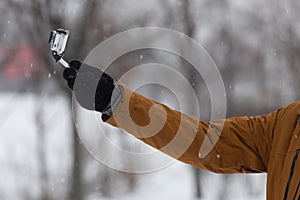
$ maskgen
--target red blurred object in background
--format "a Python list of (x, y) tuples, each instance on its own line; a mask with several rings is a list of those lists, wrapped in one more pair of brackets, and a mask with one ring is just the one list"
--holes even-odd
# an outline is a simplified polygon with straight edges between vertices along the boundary
[(32, 78), (36, 78), (42, 74), (45, 70), (45, 63), (42, 58), (43, 58), (43, 51), (39, 48), (27, 44), (23, 44), (23, 45), (11, 47), (6, 48), (1, 54), (2, 60), (2, 66), (1, 75), (7, 79), (27, 80)]

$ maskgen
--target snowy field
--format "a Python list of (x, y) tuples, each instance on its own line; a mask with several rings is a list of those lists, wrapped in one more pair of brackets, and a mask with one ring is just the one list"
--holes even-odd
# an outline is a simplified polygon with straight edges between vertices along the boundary
[[(70, 170), (72, 156), (71, 149), (71, 135), (69, 127), (73, 115), (67, 111), (67, 101), (63, 97), (55, 96), (46, 96), (42, 97), (29, 94), (1, 93), (0, 98), (1, 122), (0, 127), (0, 161), (1, 165), (0, 172), (0, 199), (10, 200), (17, 199), (37, 199), (40, 193), (42, 181), (41, 176), (41, 167), (44, 166), (48, 175), (47, 180), (47, 186), (54, 199), (63, 199), (68, 187), (68, 178)], [(174, 200), (178, 199), (193, 200), (195, 192), (193, 171), (191, 167), (181, 163), (177, 162), (169, 167), (152, 173), (136, 175), (136, 188), (130, 193), (122, 193), (119, 186), (115, 187), (114, 196), (107, 198), (102, 197), (99, 193), (91, 192), (91, 194), (87, 194), (85, 199), (90, 200), (106, 199), (127, 200), (144, 199), (142, 200), (165, 199), (170, 199)], [(224, 199), (237, 200), (261, 200), (265, 199), (265, 191), (266, 175), (235, 175), (229, 176), (225, 179), (220, 175), (205, 172), (201, 177), (203, 200), (209, 200), (220, 199), (220, 195), (224, 194)], [(255, 195), (250, 195), (248, 189), (250, 185)], [(44, 163), (40, 162), (43, 155)], [(102, 165), (99, 161), (96, 165)], [(93, 172), (87, 171), (88, 174)]]

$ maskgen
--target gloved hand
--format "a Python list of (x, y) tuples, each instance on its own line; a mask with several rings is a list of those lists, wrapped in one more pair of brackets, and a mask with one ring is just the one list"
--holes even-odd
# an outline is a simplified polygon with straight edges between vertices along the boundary
[(69, 62), (70, 68), (66, 68), (63, 73), (63, 77), (67, 82), (68, 87), (74, 91), (76, 99), (81, 106), (89, 110), (95, 110), (103, 113), (107, 115), (112, 115), (112, 105), (116, 107), (122, 96), (121, 91), (119, 87), (115, 82), (112, 77), (105, 73), (101, 70), (97, 68), (84, 64), (76, 60)]

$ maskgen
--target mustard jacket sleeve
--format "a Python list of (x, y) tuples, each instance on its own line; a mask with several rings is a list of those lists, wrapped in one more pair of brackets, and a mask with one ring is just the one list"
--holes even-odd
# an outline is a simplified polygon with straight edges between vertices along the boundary
[[(120, 128), (131, 134), (144, 142), (176, 159), (199, 168), (219, 173), (259, 172), (266, 172), (269, 158), (272, 140), (272, 133), (274, 132), (277, 116), (280, 110), (274, 112), (266, 116), (248, 117), (239, 117), (216, 121), (211, 123), (201, 121), (191, 116), (186, 115), (171, 109), (164, 105), (149, 99), (137, 93), (135, 93), (122, 84), (123, 97), (112, 117), (103, 120), (108, 123)], [(205, 137), (208, 133), (209, 126), (212, 131), (208, 138), (211, 144), (204, 144), (212, 148), (207, 155), (203, 157), (199, 156), (200, 149), (203, 145)], [(223, 129), (220, 128), (222, 123)]]

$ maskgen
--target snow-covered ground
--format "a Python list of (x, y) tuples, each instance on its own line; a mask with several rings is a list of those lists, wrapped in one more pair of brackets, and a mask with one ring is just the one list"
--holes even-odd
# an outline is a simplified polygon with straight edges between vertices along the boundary
[[(69, 127), (72, 119), (72, 113), (69, 112), (67, 102), (65, 98), (58, 96), (38, 96), (26, 93), (21, 94), (13, 93), (0, 93), (0, 114), (1, 112), (0, 134), (0, 199), (29, 199), (37, 199), (39, 195), (42, 182), (40, 177), (42, 165), (39, 152), (44, 152), (45, 166), (48, 173), (48, 188), (51, 195), (56, 199), (62, 199), (69, 186), (67, 181), (69, 176), (72, 156), (71, 152), (71, 135)], [(114, 199), (130, 200), (139, 199), (147, 200), (158, 199), (185, 199), (190, 200), (194, 199), (195, 189), (193, 171), (191, 166), (177, 162), (171, 166), (152, 173), (136, 175), (137, 184), (133, 192), (129, 193), (119, 193), (117, 186), (114, 192), (114, 197), (106, 198), (93, 194), (87, 195), (87, 200)], [(223, 189), (227, 188), (226, 196), (230, 199), (243, 199), (247, 200), (258, 199), (265, 199), (265, 175), (231, 175), (227, 177), (228, 182), (224, 182), (224, 176), (210, 173), (204, 173), (201, 177), (203, 200), (218, 199)], [(250, 185), (259, 193), (255, 196), (249, 196), (246, 189)], [(44, 126), (37, 126), (42, 120)], [(40, 114), (38, 107), (41, 106)], [(44, 138), (45, 143), (41, 142)], [(94, 173), (88, 171), (85, 173)]]

